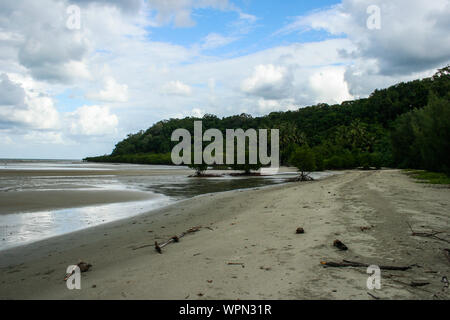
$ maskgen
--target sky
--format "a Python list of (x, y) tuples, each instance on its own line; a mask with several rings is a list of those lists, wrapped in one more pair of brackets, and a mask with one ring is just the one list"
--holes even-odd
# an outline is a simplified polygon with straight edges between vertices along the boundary
[(120, 140), (163, 119), (215, 114), (221, 117), (244, 113), (259, 116), (275, 111), (293, 110), (318, 103), (332, 104), (368, 96), (373, 91), (396, 83), (430, 76), (450, 61), (450, 0), (317, 0), (313, 1), (223, 0), (1, 0), (0, 5), (0, 158), (80, 159), (89, 156), (109, 154)]

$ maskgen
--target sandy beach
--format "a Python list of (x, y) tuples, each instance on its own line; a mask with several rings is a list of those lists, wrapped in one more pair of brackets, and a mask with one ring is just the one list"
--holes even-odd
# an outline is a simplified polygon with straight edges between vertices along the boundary
[[(450, 188), (417, 183), (397, 169), (378, 171), (347, 171), (318, 181), (291, 183), (247, 190), (238, 190), (198, 196), (130, 219), (122, 220), (0, 252), (0, 299), (314, 299), (390, 299), (450, 299), (449, 291), (441, 281), (444, 276), (450, 278), (450, 263), (442, 249), (449, 248)], [(366, 268), (333, 268), (321, 266), (321, 261), (339, 262), (344, 259), (379, 265), (412, 266), (408, 271), (381, 271), (381, 290), (368, 291)], [(94, 265), (89, 272), (82, 273), (81, 290), (68, 290), (63, 279), (67, 266), (78, 263), (81, 259)], [(163, 241), (194, 226), (204, 226), (197, 232), (183, 237), (180, 242), (163, 247), (163, 254), (157, 253), (152, 246), (135, 250), (136, 247)], [(409, 224), (415, 232), (443, 231), (438, 236), (448, 241), (428, 237), (412, 236)], [(349, 251), (340, 251), (332, 245), (336, 238), (347, 244)], [(296, 227), (304, 227), (305, 234), (295, 234)], [(419, 287), (410, 286), (411, 282), (429, 283)]]

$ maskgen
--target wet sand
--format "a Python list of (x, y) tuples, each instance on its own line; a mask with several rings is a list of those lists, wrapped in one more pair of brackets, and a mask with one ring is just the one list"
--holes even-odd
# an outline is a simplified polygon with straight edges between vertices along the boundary
[[(450, 247), (448, 242), (432, 238), (412, 236), (408, 224), (417, 232), (442, 231), (439, 237), (449, 240), (450, 200), (450, 189), (416, 183), (398, 170), (379, 171), (351, 171), (314, 182), (294, 183), (243, 191), (234, 191), (198, 196), (146, 214), (0, 252), (0, 298), (5, 299), (353, 299), (373, 299), (368, 292), (381, 299), (449, 299), (449, 293), (441, 281), (443, 276), (450, 277), (450, 264), (442, 249)], [(382, 271), (381, 290), (369, 291), (366, 286), (367, 276), (365, 268), (324, 268), (320, 261), (340, 261), (344, 259), (380, 265), (413, 266), (408, 271)], [(81, 290), (67, 290), (63, 277), (68, 265), (77, 263), (81, 259), (94, 265), (90, 271), (82, 274)], [(162, 241), (198, 225), (206, 227), (163, 249), (163, 254), (158, 254), (151, 246), (137, 250), (132, 248)], [(340, 251), (331, 245), (335, 239), (340, 239), (349, 247), (349, 251)], [(412, 281), (430, 283), (422, 287), (409, 286)], [(304, 227), (305, 234), (295, 234), (296, 227)], [(360, 227), (369, 227), (364, 232)]]
[(151, 197), (148, 193), (136, 191), (124, 191), (102, 190), (69, 190), (58, 190), (7, 192), (0, 192), (0, 214), (6, 214), (49, 210), (81, 207), (93, 205), (105, 204), (123, 202), (139, 201), (151, 199)]

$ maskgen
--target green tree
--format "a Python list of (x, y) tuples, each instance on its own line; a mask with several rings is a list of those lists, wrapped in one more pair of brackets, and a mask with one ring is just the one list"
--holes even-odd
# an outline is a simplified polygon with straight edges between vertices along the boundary
[(298, 170), (300, 174), (299, 181), (313, 180), (309, 175), (310, 172), (314, 171), (316, 167), (314, 153), (308, 145), (303, 145), (305, 146), (298, 147), (291, 156), (290, 163), (295, 166)]

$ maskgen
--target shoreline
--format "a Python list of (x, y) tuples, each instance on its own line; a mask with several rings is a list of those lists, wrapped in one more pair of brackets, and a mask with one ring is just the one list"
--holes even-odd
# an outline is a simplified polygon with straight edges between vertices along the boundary
[[(42, 190), (11, 192), (0, 192), (0, 201), (3, 210), (0, 214), (0, 223), (2, 216), (15, 216), (24, 215), (22, 218), (45, 214), (52, 212), (58, 215), (70, 213), (87, 211), (91, 209), (104, 210), (112, 205), (118, 207), (113, 211), (118, 211), (122, 206), (125, 211), (129, 206), (134, 204), (138, 207), (149, 205), (151, 201), (151, 208), (146, 211), (140, 210), (133, 213), (128, 216), (111, 219), (106, 218), (111, 221), (97, 223), (79, 228), (75, 230), (43, 237), (39, 239), (24, 242), (23, 244), (8, 246), (4, 248), (0, 248), (0, 252), (12, 248), (29, 245), (38, 241), (50, 239), (57, 236), (62, 236), (90, 228), (94, 228), (104, 224), (121, 221), (125, 219), (132, 219), (137, 216), (144, 214), (150, 214), (154, 211), (172, 205), (176, 205), (180, 202), (202, 196), (208, 196), (212, 194), (231, 192), (239, 192), (247, 190), (255, 190), (285, 185), (293, 182), (287, 179), (286, 182), (256, 187), (244, 187), (226, 191), (215, 191), (199, 195), (184, 199), (174, 199), (154, 193), (145, 192), (137, 189), (124, 190), (105, 190), (94, 187), (90, 187), (83, 189), (73, 189), (78, 186), (73, 186), (59, 190)], [(340, 173), (331, 171), (313, 173), (318, 181)]]
[[(440, 293), (442, 277), (448, 269), (448, 263), (438, 250), (446, 243), (412, 236), (405, 221), (409, 221), (415, 230), (426, 230), (420, 226), (437, 229), (448, 224), (449, 189), (433, 189), (414, 182), (398, 170), (369, 171), (349, 171), (312, 182), (291, 183), (196, 196), (144, 214), (0, 252), (0, 299), (239, 299), (371, 299), (365, 287), (367, 276), (364, 269), (348, 268), (325, 268), (319, 264), (321, 260), (341, 261), (345, 259), (372, 263), (402, 265), (420, 264), (407, 272), (393, 271), (389, 273), (412, 280), (425, 279), (431, 284), (422, 289), (411, 288), (383, 278), (383, 288), (373, 294), (390, 299), (432, 299), (434, 293), (445, 299), (449, 298), (448, 293)], [(62, 280), (66, 267), (81, 260), (93, 264), (92, 270), (82, 274), (82, 290), (69, 291)], [(153, 247), (132, 250), (139, 246), (164, 241), (197, 225), (207, 227), (163, 249), (163, 254), (156, 253)], [(349, 246), (349, 252), (338, 252), (331, 244), (337, 237)], [(296, 227), (305, 227), (305, 235), (295, 235)], [(228, 262), (244, 263), (245, 268), (228, 264)], [(374, 226), (366, 231), (359, 230), (361, 226)], [(437, 273), (423, 273), (429, 269)]]

